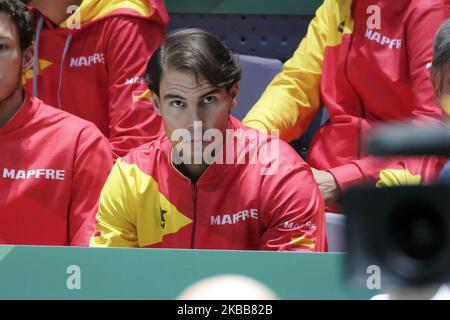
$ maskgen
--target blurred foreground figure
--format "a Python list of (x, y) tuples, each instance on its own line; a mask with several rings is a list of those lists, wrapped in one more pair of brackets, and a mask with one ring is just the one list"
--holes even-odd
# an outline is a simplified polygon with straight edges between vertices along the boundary
[(187, 288), (178, 296), (178, 300), (274, 300), (278, 299), (275, 293), (268, 287), (262, 283), (250, 277), (241, 275), (220, 275), (204, 279), (193, 284)]
[[(448, 120), (450, 113), (450, 19), (448, 19), (440, 28), (437, 33), (434, 41), (433, 52), (433, 60), (431, 70), (431, 77), (436, 99), (438, 103), (442, 108), (446, 114)], [(450, 183), (450, 161), (445, 166), (441, 174), (441, 182)]]

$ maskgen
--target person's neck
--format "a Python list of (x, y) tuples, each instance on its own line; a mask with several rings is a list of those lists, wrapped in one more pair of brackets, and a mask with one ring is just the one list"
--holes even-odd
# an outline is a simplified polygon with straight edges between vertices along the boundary
[(179, 171), (185, 176), (190, 179), (193, 183), (197, 182), (197, 181), (206, 170), (209, 166), (206, 164), (182, 164), (176, 166)]
[(39, 4), (34, 4), (33, 7), (43, 14), (46, 17), (51, 20), (54, 24), (58, 25), (65, 21), (72, 13), (67, 13), (67, 8), (72, 5), (76, 5), (79, 6), (83, 0), (60, 0), (56, 1), (46, 0), (42, 0), (37, 3)]
[(0, 102), (0, 128), (1, 128), (7, 124), (11, 118), (15, 115), (22, 105), (24, 100), (22, 88), (21, 88), (15, 91), (15, 93), (5, 100)]

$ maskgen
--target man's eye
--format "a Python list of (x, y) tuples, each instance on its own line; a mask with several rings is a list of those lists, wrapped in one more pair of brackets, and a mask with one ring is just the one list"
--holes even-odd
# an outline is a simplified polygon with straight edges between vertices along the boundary
[(0, 44), (0, 50), (4, 50), (7, 49), (7, 46), (3, 44)]
[(184, 102), (180, 100), (175, 100), (171, 102), (171, 104), (173, 107), (180, 108), (184, 106)]
[(216, 101), (216, 97), (214, 96), (208, 96), (203, 99), (204, 103), (209, 104), (214, 103)]

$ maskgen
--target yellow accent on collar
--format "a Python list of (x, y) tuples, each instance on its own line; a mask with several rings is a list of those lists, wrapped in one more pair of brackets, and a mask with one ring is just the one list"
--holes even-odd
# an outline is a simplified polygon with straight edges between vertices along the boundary
[[(42, 72), (44, 70), (48, 67), (54, 63), (51, 62), (43, 59), (39, 59), (38, 64), (38, 74), (39, 76)], [(25, 80), (32, 79), (33, 77), (33, 70), (31, 69), (24, 74)]]
[(148, 1), (138, 0), (83, 0), (80, 6), (77, 11), (73, 13), (70, 17), (60, 24), (60, 28), (68, 28), (67, 21), (74, 21), (74, 17), (79, 14), (81, 21), (80, 20), (81, 25), (90, 22), (97, 20), (109, 15), (116, 10), (125, 9), (133, 11), (144, 17), (150, 16), (153, 11), (153, 9)]

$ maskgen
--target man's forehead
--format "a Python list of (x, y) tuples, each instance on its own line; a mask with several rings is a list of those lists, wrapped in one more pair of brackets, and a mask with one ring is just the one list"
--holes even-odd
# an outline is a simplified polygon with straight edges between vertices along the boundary
[(196, 76), (195, 72), (185, 71), (181, 71), (172, 69), (168, 69), (162, 73), (160, 86), (166, 90), (179, 90), (185, 92), (202, 92), (216, 89), (220, 91), (220, 88), (213, 85), (204, 77), (201, 75)]
[(4, 12), (0, 12), (0, 39), (2, 38), (13, 39), (15, 38), (16, 32), (15, 26), (12, 20), (9, 15)]

